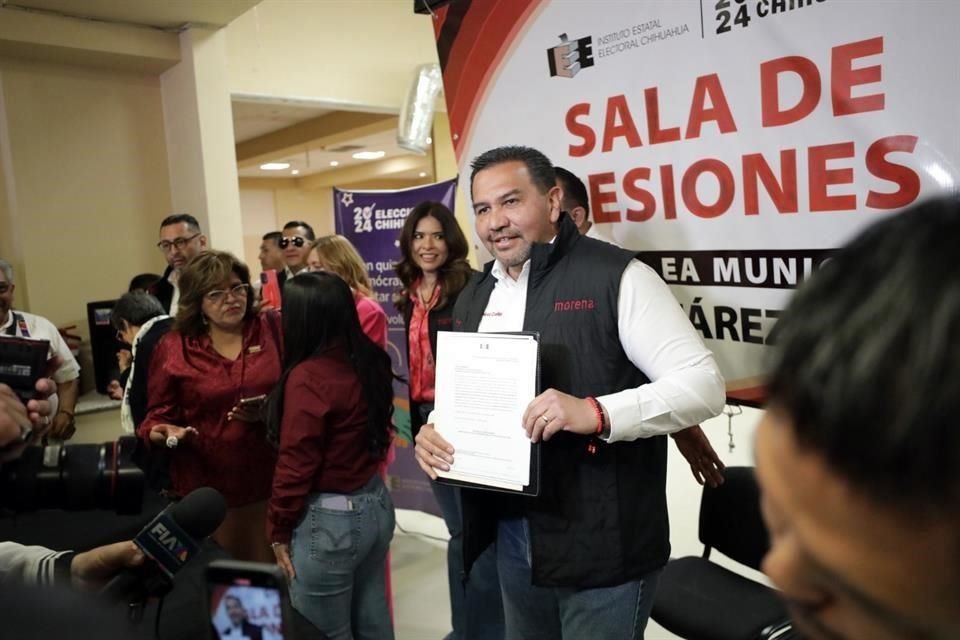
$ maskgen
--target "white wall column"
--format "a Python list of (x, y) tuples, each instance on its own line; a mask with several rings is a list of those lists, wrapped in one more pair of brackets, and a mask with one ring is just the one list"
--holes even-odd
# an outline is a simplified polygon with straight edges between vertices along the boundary
[(164, 117), (173, 212), (186, 212), (198, 217), (214, 248), (229, 251), (243, 258), (243, 231), (235, 153), (230, 96), (227, 74), (226, 38), (224, 31), (192, 28), (180, 34), (181, 62), (161, 75)]

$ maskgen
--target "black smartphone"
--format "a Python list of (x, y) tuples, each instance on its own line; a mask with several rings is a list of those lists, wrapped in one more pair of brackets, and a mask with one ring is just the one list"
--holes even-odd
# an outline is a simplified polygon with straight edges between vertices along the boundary
[(206, 570), (208, 613), (212, 640), (291, 640), (296, 637), (292, 630), (292, 617), (285, 579), (279, 567), (273, 564), (247, 562), (230, 560), (217, 560), (210, 563)]
[(46, 340), (36, 340), (2, 335), (0, 339), (0, 382), (8, 385), (24, 403), (36, 395), (35, 384), (46, 372), (50, 342)]

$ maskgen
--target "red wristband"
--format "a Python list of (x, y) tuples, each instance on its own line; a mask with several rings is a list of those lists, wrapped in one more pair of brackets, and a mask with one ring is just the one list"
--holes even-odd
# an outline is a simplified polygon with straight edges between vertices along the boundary
[(599, 435), (603, 432), (604, 422), (604, 418), (602, 409), (598, 401), (593, 397), (589, 397), (585, 398), (590, 402), (594, 410), (597, 417), (597, 426), (595, 430), (595, 434)]

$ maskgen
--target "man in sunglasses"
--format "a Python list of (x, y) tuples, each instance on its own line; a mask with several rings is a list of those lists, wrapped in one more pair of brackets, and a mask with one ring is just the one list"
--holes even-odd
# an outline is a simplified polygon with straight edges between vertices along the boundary
[(161, 279), (152, 286), (149, 292), (159, 300), (167, 313), (176, 315), (179, 299), (179, 290), (177, 283), (180, 271), (192, 258), (207, 247), (207, 238), (201, 231), (199, 223), (195, 217), (186, 213), (170, 215), (161, 222), (157, 246), (163, 254), (168, 266)]
[(315, 239), (314, 231), (310, 225), (303, 221), (290, 221), (285, 224), (282, 230), (282, 236), (278, 243), (282, 251), (286, 267), (284, 271), (284, 280), (292, 277), (306, 270), (308, 254)]

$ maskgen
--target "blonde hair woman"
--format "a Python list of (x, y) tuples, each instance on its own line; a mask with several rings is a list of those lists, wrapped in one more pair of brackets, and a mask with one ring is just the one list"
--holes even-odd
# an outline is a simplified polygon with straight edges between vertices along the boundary
[(308, 256), (307, 263), (311, 270), (333, 273), (346, 282), (353, 292), (357, 310), (364, 333), (382, 348), (386, 348), (386, 337), (387, 321), (385, 311), (375, 299), (364, 261), (352, 243), (341, 235), (330, 235), (319, 238), (315, 241)]

